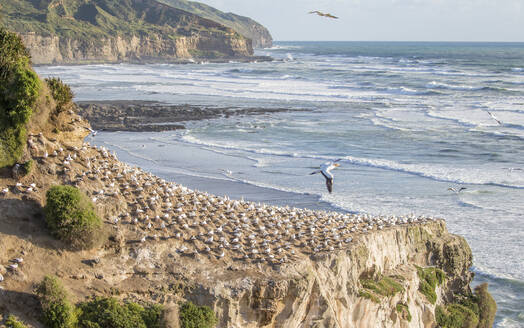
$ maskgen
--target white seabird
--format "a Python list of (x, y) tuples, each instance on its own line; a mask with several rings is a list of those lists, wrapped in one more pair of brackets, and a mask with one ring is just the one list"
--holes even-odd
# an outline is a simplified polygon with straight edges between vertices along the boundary
[(312, 175), (320, 173), (323, 175), (326, 180), (326, 185), (329, 193), (331, 193), (333, 189), (334, 176), (330, 171), (340, 166), (341, 165), (335, 162), (341, 161), (340, 160), (340, 159), (333, 162), (327, 162), (321, 165), (319, 170), (318, 170), (311, 173), (309, 174)]
[(499, 125), (503, 125), (503, 123), (493, 115), (490, 111), (486, 111), (490, 116), (490, 117), (496, 121)]

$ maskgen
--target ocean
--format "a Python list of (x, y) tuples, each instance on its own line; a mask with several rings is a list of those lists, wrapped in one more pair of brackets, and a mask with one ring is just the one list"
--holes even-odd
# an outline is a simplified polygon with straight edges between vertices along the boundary
[[(276, 42), (274, 48), (257, 50), (257, 55), (270, 55), (275, 61), (254, 63), (216, 63), (130, 65), (38, 66), (36, 71), (43, 76), (58, 76), (71, 85), (78, 100), (152, 100), (175, 104), (226, 107), (233, 111), (240, 108), (283, 108), (284, 112), (189, 122), (184, 130), (156, 133), (102, 132), (87, 141), (115, 150), (121, 160), (141, 167), (167, 179), (183, 183), (192, 188), (260, 201), (296, 206), (334, 208), (343, 211), (387, 215), (424, 214), (446, 219), (449, 230), (466, 238), (474, 254), (475, 285), (487, 281), (498, 305), (495, 327), (524, 327), (524, 43), (419, 43), (397, 42)], [(328, 194), (322, 176), (308, 174), (324, 161), (340, 159), (341, 167), (335, 170), (334, 193)], [(449, 187), (466, 189), (459, 193), (448, 191)]]

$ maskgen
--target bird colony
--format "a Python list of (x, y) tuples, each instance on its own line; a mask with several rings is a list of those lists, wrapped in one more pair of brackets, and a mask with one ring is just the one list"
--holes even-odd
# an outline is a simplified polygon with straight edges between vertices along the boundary
[[(420, 223), (433, 219), (428, 217), (402, 216), (388, 216), (374, 217), (364, 214), (352, 214), (273, 206), (215, 196), (166, 181), (142, 170), (118, 161), (116, 155), (103, 147), (97, 148), (85, 142), (82, 147), (68, 147), (40, 134), (29, 138), (28, 145), (40, 173), (53, 178), (56, 183), (75, 185), (92, 199), (96, 207), (117, 209), (114, 215), (104, 216), (105, 223), (124, 236), (126, 244), (144, 245), (170, 240), (176, 252), (181, 256), (197, 257), (202, 256), (217, 260), (275, 264), (283, 263), (321, 252), (331, 252), (349, 247), (354, 239), (360, 235), (398, 225)], [(42, 200), (49, 185), (42, 186), (30, 181), (1, 187), (0, 198), (17, 194), (30, 197), (39, 193)]]

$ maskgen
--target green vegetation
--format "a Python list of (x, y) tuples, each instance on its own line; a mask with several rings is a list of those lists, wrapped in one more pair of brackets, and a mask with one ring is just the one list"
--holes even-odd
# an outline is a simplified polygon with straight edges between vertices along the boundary
[(437, 323), (443, 328), (491, 328), (493, 325), (497, 308), (494, 300), (487, 290), (488, 286), (486, 283), (480, 285), (475, 288), (475, 294), (468, 296), (459, 296), (457, 302), (443, 306), (437, 306), (435, 311)]
[(384, 276), (380, 275), (375, 279), (360, 279), (360, 282), (363, 288), (359, 292), (359, 297), (367, 298), (374, 302), (379, 303), (380, 301), (380, 297), (389, 297), (393, 296), (398, 293), (404, 291), (403, 286), (396, 280), (401, 280), (392, 276)]
[(54, 186), (46, 193), (47, 201), (44, 209), (46, 218), (46, 222), (53, 235), (59, 239), (70, 244), (74, 249), (89, 249), (95, 247), (101, 240), (103, 236), (102, 231), (102, 220), (95, 214), (93, 205), (90, 199), (76, 188), (71, 186)]
[[(40, 284), (36, 287), (36, 292), (41, 304), (43, 314), (42, 321), (47, 328), (161, 328), (166, 327), (163, 318), (163, 307), (159, 305), (153, 305), (146, 307), (140, 305), (132, 302), (122, 304), (117, 300), (113, 298), (104, 298), (98, 297), (86, 302), (80, 303), (76, 307), (69, 302), (67, 293), (58, 278), (50, 276), (46, 276)], [(16, 326), (9, 326), (7, 327), (20, 328), (26, 327), (24, 326)]]
[(79, 327), (84, 328), (160, 328), (165, 326), (162, 319), (163, 309), (160, 305), (153, 305), (145, 308), (138, 304), (130, 302), (131, 303), (122, 304), (117, 300), (113, 298), (96, 298), (91, 301), (79, 304), (78, 308), (79, 312)]
[(16, 319), (13, 315), (9, 315), (5, 323), (5, 327), (8, 328), (27, 328), (27, 326), (21, 322)]
[(479, 328), (491, 328), (493, 325), (495, 319), (495, 315), (497, 310), (497, 306), (495, 301), (488, 291), (488, 285), (489, 284), (485, 283), (480, 285), (475, 288), (475, 293), (474, 297), (477, 302), (479, 310)]
[(191, 302), (185, 302), (180, 308), (179, 313), (180, 323), (182, 328), (211, 328), (215, 326), (217, 322), (216, 316), (212, 309), (206, 306), (197, 306)]
[(0, 27), (0, 168), (12, 165), (21, 157), (27, 140), (26, 129), (26, 125), (32, 114), (34, 106), (39, 95), (41, 86), (39, 78), (30, 66), (30, 57), (20, 38), (15, 34)]
[(380, 299), (372, 293), (366, 290), (362, 289), (361, 289), (358, 294), (359, 297), (368, 299), (376, 303), (380, 303)]
[(71, 103), (74, 95), (72, 91), (68, 85), (62, 82), (60, 78), (46, 78), (45, 80), (51, 92), (52, 96), (56, 103), (56, 110), (58, 113), (64, 110), (67, 105)]
[(23, 172), (22, 172), (24, 176), (28, 175), (32, 172), (34, 165), (34, 161), (30, 159), (22, 164), (22, 168)]
[(417, 271), (420, 281), (419, 290), (426, 298), (431, 304), (435, 304), (437, 299), (437, 295), (435, 291), (437, 286), (442, 284), (445, 280), (445, 273), (440, 269), (432, 267), (426, 268), (417, 267)]
[(378, 280), (364, 279), (359, 280), (364, 288), (370, 290), (379, 295), (384, 296), (392, 296), (399, 292), (405, 291), (401, 284), (389, 277), (380, 276)]
[(74, 306), (68, 301), (68, 295), (58, 278), (50, 276), (46, 276), (41, 283), (37, 286), (36, 293), (39, 298), (42, 309), (42, 322), (49, 328), (73, 328), (76, 326), (77, 320)]
[(3, 0), (4, 24), (14, 31), (21, 33), (34, 32), (39, 35), (76, 39), (80, 41), (81, 46), (87, 47), (100, 46), (105, 39), (117, 37), (146, 36), (153, 40), (159, 37), (174, 39), (184, 36), (189, 36), (203, 32), (216, 38), (229, 36), (232, 32), (229, 28), (187, 12), (183, 12), (174, 8), (159, 4), (153, 1), (149, 2), (102, 0), (63, 0), (59, 1), (45, 0)]
[(435, 312), (437, 322), (441, 328), (476, 328), (478, 323), (478, 316), (470, 309), (465, 306), (458, 304), (451, 304), (445, 307), (437, 306)]
[[(255, 21), (247, 17), (240, 16), (232, 13), (225, 13), (205, 4), (198, 2), (183, 0), (159, 0), (163, 3), (195, 14), (219, 23), (223, 25), (231, 28), (244, 36), (253, 40), (254, 46), (259, 46), (263, 47), (270, 46), (271, 36), (267, 29)], [(259, 38), (263, 38), (269, 41), (269, 43), (258, 43)]]
[(402, 303), (397, 303), (396, 308), (397, 312), (400, 314), (401, 318), (408, 321), (409, 322), (411, 322), (412, 318), (412, 316), (407, 305)]

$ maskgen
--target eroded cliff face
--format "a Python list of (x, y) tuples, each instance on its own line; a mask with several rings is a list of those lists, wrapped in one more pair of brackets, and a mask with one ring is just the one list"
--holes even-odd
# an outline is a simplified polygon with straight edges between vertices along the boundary
[(161, 35), (153, 34), (146, 36), (138, 36), (106, 38), (96, 40), (87, 40), (53, 36), (44, 36), (33, 33), (24, 33), (20, 34), (26, 46), (30, 51), (33, 64), (59, 64), (106, 63), (152, 61), (177, 61), (194, 58), (227, 58), (250, 57), (253, 53), (250, 39), (238, 38), (235, 34), (223, 35), (204, 32), (190, 36), (182, 36), (174, 38), (167, 38)]
[[(416, 266), (438, 265), (446, 269), (447, 278), (445, 284), (437, 289), (437, 304), (443, 303), (451, 297), (452, 293), (467, 290), (472, 277), (468, 270), (472, 259), (469, 247), (463, 238), (447, 233), (443, 220), (424, 224), (408, 225), (362, 235), (345, 251), (313, 255), (296, 263), (278, 267), (275, 272), (266, 275), (225, 273), (222, 277), (212, 278), (198, 287), (198, 292), (192, 292), (186, 297), (202, 304), (211, 305), (220, 316), (220, 327), (417, 327), (436, 327), (434, 307), (419, 290), (419, 279)], [(403, 291), (391, 297), (380, 297), (378, 302), (359, 296), (362, 286), (361, 281), (363, 277), (372, 277), (378, 275), (402, 277)], [(397, 310), (397, 304), (405, 304), (410, 312), (411, 322)]]

